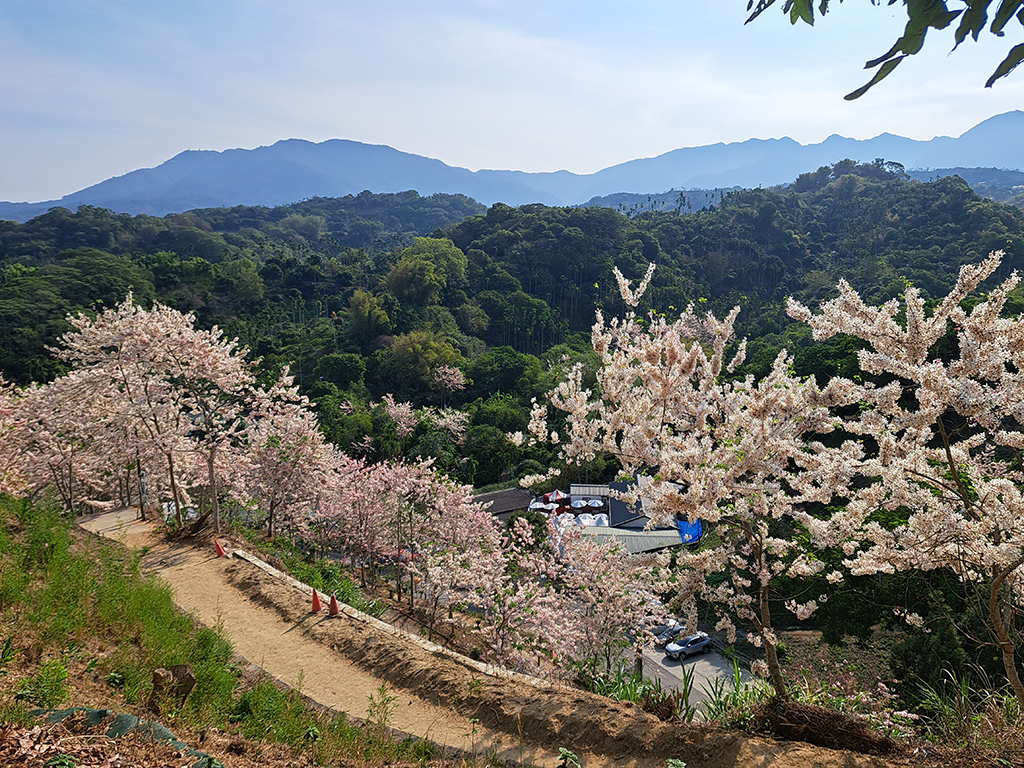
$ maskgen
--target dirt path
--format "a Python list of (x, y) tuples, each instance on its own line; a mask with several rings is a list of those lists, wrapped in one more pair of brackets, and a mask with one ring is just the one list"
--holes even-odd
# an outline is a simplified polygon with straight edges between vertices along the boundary
[[(82, 527), (134, 549), (149, 548), (141, 563), (145, 572), (157, 572), (173, 589), (176, 604), (208, 626), (220, 626), (236, 651), (269, 674), (329, 708), (367, 720), (370, 697), (377, 695), (383, 681), (365, 672), (339, 654), (305, 634), (308, 627), (330, 619), (313, 617), (299, 625), (284, 622), (275, 612), (252, 601), (232, 585), (227, 572), (233, 560), (216, 557), (213, 547), (203, 550), (192, 547), (171, 545), (155, 535), (150, 524), (136, 520), (136, 510), (129, 509), (96, 515), (81, 522)], [(469, 751), (496, 749), (500, 754), (509, 750), (507, 735), (491, 733), (443, 708), (403, 691), (388, 689), (399, 697), (389, 723), (393, 727), (412, 735)], [(542, 765), (555, 763), (537, 749), (524, 750), (524, 757)]]
[(748, 767), (797, 768), (807, 767), (882, 768), (908, 765), (906, 758), (887, 759), (827, 750), (796, 743), (778, 743), (710, 728), (663, 723), (631, 703), (614, 702), (569, 688), (538, 686), (520, 678), (488, 674), (461, 657), (433, 652), (390, 628), (344, 616), (332, 618), (309, 614), (309, 597), (284, 579), (239, 558), (215, 556), (212, 541), (200, 545), (168, 544), (146, 523), (137, 521), (134, 508), (95, 515), (80, 521), (83, 528), (136, 549), (145, 548), (142, 569), (158, 574), (172, 587), (177, 605), (207, 625), (221, 627), (237, 652), (279, 680), (298, 689), (322, 705), (366, 719), (370, 700), (385, 682), (398, 700), (388, 724), (401, 731), (473, 753), (494, 754), (505, 760), (542, 766), (556, 765), (559, 746), (574, 749), (588, 768), (665, 766), (666, 758), (675, 757), (702, 768)]

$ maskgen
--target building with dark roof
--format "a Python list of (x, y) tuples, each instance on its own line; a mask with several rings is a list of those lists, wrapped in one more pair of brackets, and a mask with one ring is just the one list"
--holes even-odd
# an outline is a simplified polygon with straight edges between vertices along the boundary
[(529, 490), (522, 488), (513, 488), (474, 496), (474, 501), (484, 504), (486, 509), (495, 517), (497, 517), (503, 522), (514, 513), (527, 510), (534, 497)]

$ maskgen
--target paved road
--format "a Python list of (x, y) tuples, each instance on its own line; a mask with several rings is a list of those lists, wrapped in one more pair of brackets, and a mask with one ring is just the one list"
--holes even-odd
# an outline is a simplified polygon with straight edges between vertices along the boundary
[[(664, 688), (682, 689), (683, 685), (683, 670), (693, 671), (693, 687), (689, 699), (691, 704), (696, 706), (707, 699), (707, 691), (713, 679), (723, 679), (730, 685), (734, 675), (732, 662), (715, 652), (693, 656), (681, 661), (675, 661), (664, 655), (661, 649), (649, 648), (644, 651), (644, 676), (659, 679)], [(750, 681), (751, 675), (741, 668), (741, 673), (743, 681)]]

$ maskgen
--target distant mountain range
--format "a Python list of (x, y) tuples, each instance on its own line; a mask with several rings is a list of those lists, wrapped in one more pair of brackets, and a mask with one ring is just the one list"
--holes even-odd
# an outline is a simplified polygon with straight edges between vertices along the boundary
[(389, 147), (338, 139), (315, 143), (294, 138), (265, 147), (219, 151), (188, 150), (154, 168), (135, 170), (54, 200), (35, 203), (0, 202), (0, 219), (25, 221), (57, 205), (74, 210), (80, 205), (92, 205), (126, 213), (161, 215), (198, 208), (250, 205), (276, 206), (314, 197), (339, 197), (365, 191), (380, 192), (418, 191), (422, 196), (440, 192), (465, 194), (482, 203), (573, 205), (617, 193), (653, 193), (668, 190), (771, 186), (791, 182), (800, 174), (846, 158), (866, 163), (878, 158), (903, 164), (909, 170), (989, 168), (1024, 170), (1024, 111), (1013, 111), (987, 119), (957, 138), (941, 137), (922, 142), (886, 133), (864, 141), (832, 135), (819, 144), (801, 145), (789, 137), (682, 148), (655, 157), (628, 161), (587, 175), (562, 171), (539, 173), (496, 170), (472, 171)]

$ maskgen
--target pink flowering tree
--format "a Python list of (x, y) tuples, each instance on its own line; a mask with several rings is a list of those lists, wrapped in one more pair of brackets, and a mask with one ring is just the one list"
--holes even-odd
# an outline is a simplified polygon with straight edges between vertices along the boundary
[(0, 493), (18, 494), (24, 491), (26, 487), (25, 446), (22, 440), (24, 417), (21, 410), (22, 395), (14, 386), (6, 382), (0, 373), (0, 443), (6, 447), (0, 457)]
[(353, 564), (359, 566), (361, 583), (365, 587), (376, 578), (378, 566), (388, 551), (394, 548), (388, 503), (391, 473), (390, 464), (364, 465), (360, 464), (353, 467), (354, 471), (338, 486), (337, 493), (327, 497), (315, 512), (312, 522), (317, 528), (331, 532), (330, 545), (346, 553)]
[(450, 365), (440, 365), (432, 371), (430, 377), (430, 389), (439, 394), (441, 407), (444, 407), (452, 394), (465, 389), (467, 382), (465, 375), (459, 367)]
[(554, 551), (548, 541), (538, 541), (534, 530), (526, 518), (515, 518), (512, 528), (501, 537), (500, 549), (480, 564), (481, 568), (477, 572), (473, 600), (484, 612), (481, 630), (498, 662), (509, 668), (545, 677), (556, 673), (562, 652), (567, 651), (578, 636), (578, 612), (567, 611), (563, 598), (555, 586), (560, 574)]
[[(845, 428), (871, 438), (879, 446), (861, 471), (875, 481), (858, 492), (849, 503), (845, 547), (854, 573), (896, 572), (908, 569), (948, 569), (964, 582), (982, 585), (988, 593), (987, 613), (991, 632), (1015, 696), (1024, 704), (1024, 686), (1020, 681), (1014, 656), (1019, 639), (1018, 615), (1024, 593), (1024, 509), (1022, 452), (1024, 444), (1024, 319), (1001, 317), (1008, 293), (1020, 283), (1016, 272), (967, 311), (961, 304), (1000, 264), (1002, 253), (994, 253), (980, 265), (962, 267), (955, 288), (929, 313), (917, 288), (908, 288), (902, 302), (894, 300), (879, 307), (868, 306), (846, 282), (839, 283), (839, 297), (822, 305), (820, 315), (791, 300), (789, 314), (810, 324), (817, 340), (844, 333), (866, 340), (869, 348), (858, 353), (860, 365), (867, 373), (897, 378), (892, 383), (865, 390), (861, 416)], [(947, 360), (936, 355), (936, 344), (951, 332), (955, 337), (955, 354)], [(878, 513), (902, 515), (902, 524), (884, 525)]]
[[(431, 432), (436, 433), (436, 437), (446, 444), (457, 445), (461, 443), (468, 427), (469, 415), (455, 409), (444, 407), (438, 408), (427, 406), (417, 409), (410, 402), (396, 401), (393, 395), (386, 393), (378, 407), (378, 423), (380, 427), (377, 436), (380, 450), (383, 458), (394, 459), (408, 455), (414, 436), (418, 433)], [(368, 452), (363, 445), (356, 449), (363, 454)]]
[[(410, 606), (414, 608), (417, 592), (430, 587), (431, 599), (430, 611), (433, 616), (441, 604), (462, 581), (461, 567), (447, 577), (442, 573), (443, 567), (430, 567), (440, 560), (454, 568), (473, 552), (481, 552), (481, 538), (487, 539), (489, 529), (493, 527), (478, 505), (472, 503), (472, 487), (455, 485), (434, 467), (431, 459), (414, 462), (389, 462), (386, 466), (390, 474), (382, 518), (389, 520), (396, 559), (396, 589), (400, 599), (403, 592), (408, 595)], [(407, 589), (403, 585), (403, 576), (407, 582)], [(417, 591), (417, 584), (424, 587)]]
[(314, 484), (314, 492), (307, 497), (304, 504), (288, 517), (288, 522), (297, 537), (312, 545), (321, 557), (333, 550), (343, 550), (342, 519), (333, 511), (340, 505), (348, 505), (352, 497), (352, 489), (363, 485), (365, 465), (359, 460), (351, 457), (329, 443), (323, 451), (318, 453), (318, 475)]
[(487, 568), (486, 561), (497, 556), (500, 547), (498, 526), (488, 511), (472, 500), (473, 491), (471, 487), (456, 484), (425, 462), (408, 469), (416, 479), (414, 494), (406, 497), (405, 503), (414, 505), (416, 510), (415, 525), (412, 531), (412, 549), (417, 555), (406, 563), (414, 586), (419, 580), (419, 604), (426, 618), (430, 635), (434, 632), (436, 622), (446, 607), (450, 619), (454, 606), (465, 603), (473, 586), (480, 581)]
[(473, 595), (470, 599), (484, 611), (481, 629), (497, 660), (508, 667), (544, 677), (569, 678), (583, 671), (592, 675), (600, 669), (610, 670), (619, 651), (629, 645), (629, 634), (638, 632), (647, 617), (658, 611), (651, 590), (655, 583), (652, 564), (628, 555), (614, 544), (600, 543), (582, 534), (578, 528), (558, 529), (552, 522), (540, 532), (526, 518), (518, 517), (499, 537), (490, 536), (484, 556), (464, 565), (465, 579), (472, 585)]
[(348, 553), (354, 564), (358, 564), (364, 586), (377, 572), (378, 564), (387, 559), (391, 561), (398, 595), (406, 594), (412, 607), (419, 606), (425, 614), (431, 636), (442, 610), (463, 602), (473, 586), (481, 580), (480, 571), (497, 550), (497, 529), (489, 513), (472, 501), (472, 488), (456, 485), (436, 470), (429, 461), (419, 462), (386, 462), (361, 467), (337, 488), (337, 493), (326, 499), (310, 523), (311, 529), (331, 533), (331, 545)]
[(653, 563), (631, 555), (616, 544), (599, 542), (585, 535), (576, 527), (570, 527), (558, 533), (557, 544), (559, 550), (560, 581), (566, 589), (565, 609), (577, 615), (578, 634), (564, 652), (564, 661), (572, 661), (582, 668), (594, 671), (600, 666), (610, 673), (614, 661), (629, 644), (629, 634), (635, 637), (644, 625), (646, 617), (658, 614), (658, 602), (652, 590), (657, 583), (656, 569)]
[(180, 526), (189, 488), (199, 485), (199, 473), (203, 470), (214, 516), (218, 518), (217, 455), (233, 441), (254, 379), (237, 342), (226, 340), (217, 328), (207, 331), (195, 328), (195, 318), (157, 303), (150, 311), (136, 305), (130, 293), (124, 302), (93, 317), (83, 314), (67, 318), (75, 330), (63, 336), (56, 354), (92, 383), (91, 402), (109, 407), (106, 417), (120, 426), (123, 443), (136, 449), (140, 465), (142, 457), (159, 456), (164, 466), (167, 487)]
[(7, 445), (20, 455), (20, 489), (35, 493), (49, 488), (55, 492), (67, 512), (73, 516), (79, 512), (83, 501), (109, 490), (108, 485), (119, 464), (127, 461), (116, 425), (110, 417), (112, 407), (109, 402), (103, 404), (100, 394), (105, 391), (109, 401), (111, 392), (103, 390), (98, 391), (93, 377), (87, 373), (73, 372), (48, 384), (30, 386), (17, 401), (15, 413), (17, 420)]
[[(675, 321), (652, 316), (644, 322), (633, 313), (607, 324), (599, 314), (592, 333), (594, 349), (602, 357), (596, 392), (585, 387), (579, 366), (549, 395), (550, 405), (565, 413), (565, 434), (551, 432), (542, 405), (535, 408), (530, 427), (535, 438), (559, 443), (566, 463), (586, 463), (602, 453), (615, 456), (629, 475), (647, 471), (653, 478), (643, 494), (654, 502), (654, 522), (670, 526), (678, 519), (701, 519), (714, 530), (713, 544), (680, 552), (672, 579), (680, 602), (692, 607), (697, 596), (725, 608), (718, 626), (735, 639), (734, 616), (751, 627), (747, 638), (765, 649), (765, 670), (778, 696), (786, 696), (768, 599), (780, 577), (813, 575), (822, 568), (807, 544), (826, 546), (829, 529), (816, 525), (806, 510), (813, 504), (824, 505), (847, 492), (862, 452), (859, 443), (850, 440), (831, 448), (820, 441), (838, 425), (831, 409), (858, 401), (858, 388), (850, 381), (835, 378), (823, 389), (790, 373), (791, 359), (783, 352), (765, 378), (731, 380), (725, 375), (743, 361), (744, 343), (728, 355), (737, 308), (721, 321), (710, 314), (700, 317), (690, 307)], [(633, 307), (640, 298), (617, 273), (624, 300)], [(800, 617), (808, 616), (818, 604), (811, 601), (788, 606)], [(814, 534), (810, 537), (793, 535), (801, 527)]]
[(206, 492), (216, 532), (221, 530), (220, 502), (220, 478), (229, 479), (233, 473), (231, 469), (242, 446), (246, 418), (260, 407), (259, 395), (263, 392), (257, 388), (252, 365), (245, 357), (245, 350), (234, 340), (224, 339), (216, 327), (209, 331), (195, 331), (183, 333), (173, 354), (177, 366), (170, 378), (179, 406), (192, 423), (188, 434), (190, 445), (200, 459), (205, 470)]
[(256, 397), (260, 407), (249, 415), (244, 437), (247, 448), (244, 459), (239, 461), (236, 482), (240, 493), (265, 515), (268, 536), (275, 536), (282, 527), (297, 529), (304, 525), (332, 480), (331, 471), (338, 466), (332, 448), (323, 436), (315, 413), (310, 409), (308, 399), (300, 394), (286, 368), (273, 386)]

